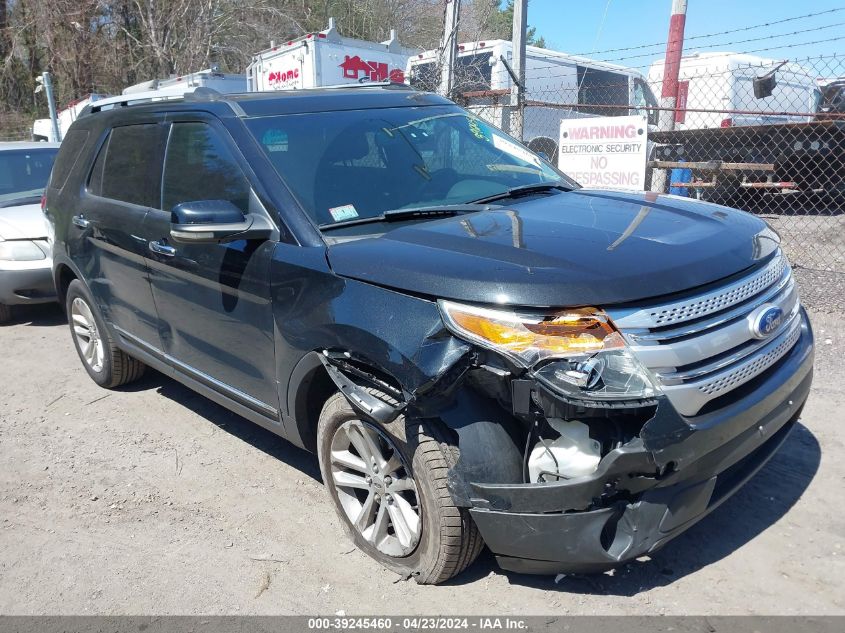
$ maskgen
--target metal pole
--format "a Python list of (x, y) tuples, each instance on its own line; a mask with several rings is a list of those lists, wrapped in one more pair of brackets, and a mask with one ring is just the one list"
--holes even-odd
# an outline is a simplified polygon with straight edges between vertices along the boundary
[(523, 140), (524, 124), (524, 97), (527, 19), (527, 0), (515, 0), (514, 5), (512, 38), (513, 60), (513, 71), (516, 76), (517, 80), (512, 82), (511, 91), (511, 103), (510, 134), (521, 141)]
[(50, 117), (52, 125), (53, 135), (56, 142), (61, 142), (62, 137), (58, 121), (51, 78), (49, 71), (42, 74), (43, 87), (47, 98)]
[(672, 14), (670, 18), (669, 33), (665, 57), (660, 107), (665, 109), (660, 111), (659, 130), (673, 130), (675, 122), (675, 110), (677, 98), (679, 72), (683, 48), (685, 22), (687, 7), (687, 0), (672, 0)]
[[(687, 7), (687, 0), (672, 0), (670, 23), (664, 63), (658, 129), (662, 131), (674, 131), (677, 100), (679, 71), (683, 50), (684, 31)], [(655, 169), (652, 174), (652, 191), (665, 192), (666, 188), (667, 172), (661, 169)]]
[(457, 36), (460, 7), (461, 0), (445, 0), (444, 31), (440, 49), (441, 75), (438, 93), (451, 98), (454, 87), (454, 69), (457, 56)]

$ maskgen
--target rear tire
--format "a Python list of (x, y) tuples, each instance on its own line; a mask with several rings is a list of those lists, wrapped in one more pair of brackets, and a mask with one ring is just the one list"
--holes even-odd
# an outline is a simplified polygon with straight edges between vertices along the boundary
[(145, 365), (127, 354), (114, 344), (96, 305), (84, 284), (76, 279), (69, 284), (66, 294), (66, 312), (75, 347), (82, 363), (91, 378), (99, 385), (105, 388), (114, 388), (131, 382), (141, 377), (145, 369)]
[(12, 308), (9, 306), (4, 304), (0, 304), (0, 324), (4, 324), (10, 321), (12, 317)]
[[(483, 542), (467, 508), (456, 506), (447, 487), (448, 471), (457, 463), (458, 451), (436, 422), (421, 420), (407, 421), (403, 415), (385, 426), (361, 418), (341, 393), (336, 393), (325, 404), (320, 415), (317, 432), (318, 456), (324, 482), (346, 533), (360, 549), (386, 567), (421, 584), (439, 584), (460, 573), (474, 561), (483, 547)], [(396, 543), (408, 522), (397, 516), (399, 527), (394, 526), (393, 517), (398, 514), (397, 507), (414, 510), (419, 519), (417, 532), (410, 529), (404, 542)], [(372, 460), (351, 444), (344, 450), (348, 437), (361, 446), (361, 430), (373, 440), (368, 446), (381, 446), (381, 455)], [(379, 529), (380, 512), (387, 516), (389, 523)], [(372, 389), (371, 394), (393, 403), (390, 398)], [(405, 481), (399, 494), (389, 486)], [(368, 508), (372, 521), (361, 520)], [(373, 468), (379, 461), (386, 462), (385, 468)], [(381, 509), (385, 499), (389, 502), (386, 511)], [(371, 523), (363, 529), (354, 524)], [(398, 473), (391, 483), (390, 473)], [(373, 483), (365, 484), (365, 480), (377, 480)], [(381, 501), (372, 501), (372, 495)]]

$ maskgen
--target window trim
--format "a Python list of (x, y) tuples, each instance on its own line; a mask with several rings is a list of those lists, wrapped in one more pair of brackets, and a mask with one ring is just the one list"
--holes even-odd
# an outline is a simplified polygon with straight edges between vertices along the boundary
[[(162, 122), (166, 122), (169, 126), (162, 153), (162, 168), (159, 177), (159, 194), (158, 205), (149, 207), (151, 213), (171, 215), (171, 211), (162, 209), (165, 166), (172, 132), (174, 125), (180, 123), (204, 123), (219, 133), (222, 140), (246, 179), (250, 189), (250, 198), (254, 198), (258, 203), (258, 212), (263, 214), (277, 230), (278, 234), (274, 241), (290, 243), (291, 238), (295, 240), (294, 234), (282, 218), (280, 213), (272, 203), (272, 199), (256, 174), (249, 162), (244, 156), (238, 144), (227, 127), (216, 117), (208, 113), (194, 111), (190, 112), (178, 111), (176, 112), (160, 112)], [(248, 136), (247, 141), (252, 137)]]
[(171, 211), (163, 207), (164, 197), (165, 177), (169, 150), (175, 126), (182, 124), (201, 124), (205, 125), (218, 135), (223, 144), (229, 152), (234, 162), (240, 171), (248, 186), (248, 199), (253, 195), (260, 200), (254, 183), (256, 179), (252, 178), (245, 166), (245, 162), (236, 144), (232, 140), (227, 130), (221, 126), (216, 126), (213, 121), (197, 118), (197, 120), (169, 120), (169, 127), (162, 154), (162, 167), (159, 179), (158, 204), (150, 208), (171, 214)]

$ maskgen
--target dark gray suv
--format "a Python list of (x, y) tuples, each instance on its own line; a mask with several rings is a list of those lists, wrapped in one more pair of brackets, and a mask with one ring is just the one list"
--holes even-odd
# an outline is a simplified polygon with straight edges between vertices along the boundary
[(672, 196), (584, 190), (524, 146), (443, 98), (392, 85), (225, 96), (202, 89), (178, 99), (144, 101), (131, 95), (97, 102), (79, 117), (62, 145), (47, 193), (46, 212), (54, 227), (54, 276), (83, 366), (98, 384), (111, 389), (137, 378), (148, 365), (316, 454), (331, 501), (356, 545), (389, 568), (427, 584), (444, 581), (468, 567), (485, 543), (505, 569), (536, 573), (600, 571), (660, 548), (728, 498), (772, 456), (797, 421), (811, 386), (813, 337), (778, 237), (762, 220), (736, 210)]

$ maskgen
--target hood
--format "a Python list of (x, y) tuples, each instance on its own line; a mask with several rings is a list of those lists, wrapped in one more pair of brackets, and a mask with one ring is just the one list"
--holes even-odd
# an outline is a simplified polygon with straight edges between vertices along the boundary
[(762, 220), (741, 211), (680, 197), (653, 194), (579, 190), (538, 196), (508, 208), (404, 225), (379, 236), (338, 242), (329, 247), (328, 256), (333, 270), (339, 275), (418, 294), (467, 302), (528, 306), (573, 306), (627, 303), (688, 290), (738, 273), (769, 257), (778, 247), (778, 237)]
[(5, 240), (46, 238), (48, 234), (48, 227), (46, 219), (39, 204), (29, 204), (20, 206), (0, 208), (0, 238)]

